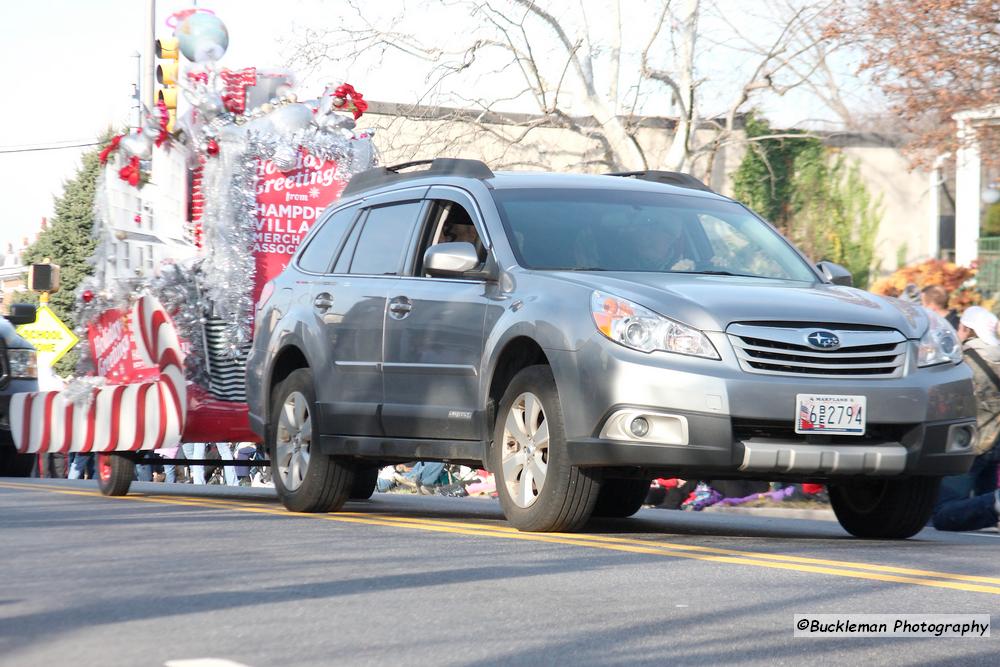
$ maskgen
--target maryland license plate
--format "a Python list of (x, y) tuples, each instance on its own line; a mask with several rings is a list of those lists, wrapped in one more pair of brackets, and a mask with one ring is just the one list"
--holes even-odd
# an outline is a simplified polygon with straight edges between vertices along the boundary
[(866, 396), (797, 394), (796, 399), (797, 405), (795, 421), (795, 432), (801, 434), (815, 433), (858, 436), (864, 435), (866, 426)]

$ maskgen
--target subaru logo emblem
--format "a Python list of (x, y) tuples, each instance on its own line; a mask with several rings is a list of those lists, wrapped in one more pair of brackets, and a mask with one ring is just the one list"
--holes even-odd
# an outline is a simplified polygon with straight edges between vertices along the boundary
[(834, 333), (827, 331), (814, 331), (807, 336), (808, 343), (815, 348), (823, 350), (830, 350), (837, 349), (840, 345), (840, 340)]

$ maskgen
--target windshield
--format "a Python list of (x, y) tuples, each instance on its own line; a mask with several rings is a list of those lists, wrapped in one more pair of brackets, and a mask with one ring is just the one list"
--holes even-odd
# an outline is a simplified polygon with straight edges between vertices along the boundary
[(699, 273), (748, 276), (814, 282), (818, 279), (805, 262), (773, 229), (735, 203), (704, 198), (641, 191), (527, 188), (494, 190), (493, 194), (509, 239), (520, 264), (530, 269)]

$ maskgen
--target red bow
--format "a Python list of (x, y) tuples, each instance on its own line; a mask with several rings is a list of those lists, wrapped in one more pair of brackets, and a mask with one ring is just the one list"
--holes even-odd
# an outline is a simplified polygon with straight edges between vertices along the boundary
[(154, 142), (156, 147), (160, 147), (163, 143), (169, 139), (169, 134), (167, 130), (167, 126), (169, 121), (169, 113), (164, 101), (159, 99), (156, 106), (158, 117), (159, 132)]
[(132, 156), (126, 165), (119, 170), (119, 176), (122, 180), (127, 181), (133, 188), (139, 184), (141, 174), (140, 167), (140, 161), (138, 156)]
[(336, 97), (344, 99), (345, 103), (340, 105), (338, 108), (342, 108), (346, 106), (348, 110), (353, 111), (354, 119), (359, 119), (364, 112), (368, 110), (368, 103), (364, 101), (361, 93), (355, 90), (353, 86), (347, 83), (344, 83), (336, 88), (333, 94)]
[(103, 148), (99, 155), (99, 160), (102, 165), (106, 164), (111, 154), (117, 150), (124, 135), (115, 135), (110, 141), (108, 145)]

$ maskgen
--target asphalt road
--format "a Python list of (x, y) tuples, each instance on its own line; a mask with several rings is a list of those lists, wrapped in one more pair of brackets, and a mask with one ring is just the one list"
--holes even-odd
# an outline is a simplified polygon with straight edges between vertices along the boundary
[(268, 491), (137, 483), (126, 498), (103, 498), (91, 482), (0, 479), (0, 665), (209, 665), (238, 663), (255, 667), (286, 665), (655, 664), (659, 665), (780, 664), (998, 664), (1000, 626), (990, 638), (793, 638), (793, 615), (804, 613), (991, 613), (1000, 618), (1000, 541), (995, 534), (946, 534), (928, 530), (905, 542), (858, 541), (849, 537), (833, 522), (643, 509), (634, 519), (594, 523), (584, 535), (521, 534), (505, 526), (495, 500), (376, 494), (372, 501), (350, 503), (341, 514), (297, 515), (286, 512)]

